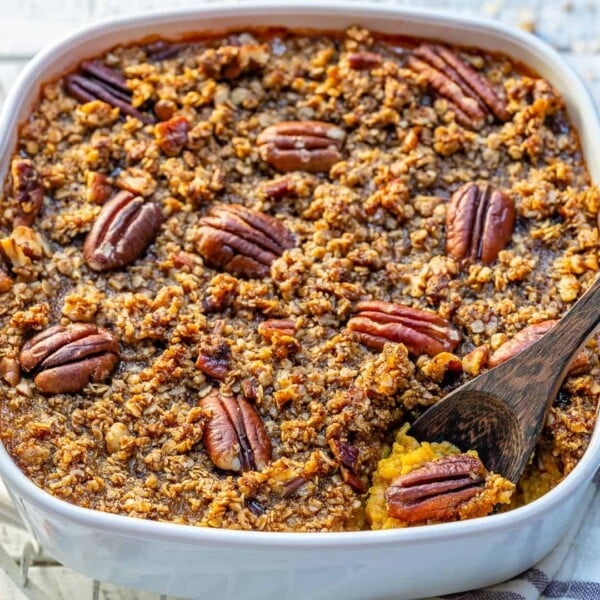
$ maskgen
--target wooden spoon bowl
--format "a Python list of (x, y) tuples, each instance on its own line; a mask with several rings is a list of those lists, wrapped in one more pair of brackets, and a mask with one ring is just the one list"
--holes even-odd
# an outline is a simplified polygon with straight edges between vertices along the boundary
[(458, 388), (443, 398), (416, 420), (411, 429), (411, 434), (422, 440), (435, 441), (447, 440), (464, 451), (475, 448), (488, 469), (501, 474), (513, 482), (518, 481), (534, 449), (548, 411), (565, 377), (571, 359), (591, 335), (600, 321), (600, 277), (555, 326), (539, 340), (514, 357)]

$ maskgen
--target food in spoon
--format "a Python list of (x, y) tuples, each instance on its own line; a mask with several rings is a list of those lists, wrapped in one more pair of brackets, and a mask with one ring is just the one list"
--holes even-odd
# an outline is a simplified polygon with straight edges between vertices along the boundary
[(383, 529), (413, 525), (461, 520), (488, 515), (497, 507), (511, 503), (515, 485), (500, 475), (488, 472), (474, 451), (464, 453), (448, 442), (437, 443), (419, 442), (409, 434), (409, 425), (407, 424), (398, 431), (390, 453), (381, 460), (374, 475), (366, 506), (366, 516), (373, 529)]

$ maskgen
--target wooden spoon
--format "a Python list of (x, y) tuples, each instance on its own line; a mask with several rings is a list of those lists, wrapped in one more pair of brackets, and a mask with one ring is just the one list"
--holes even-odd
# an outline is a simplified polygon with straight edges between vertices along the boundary
[(570, 360), (591, 335), (600, 321), (600, 276), (588, 290), (553, 328), (539, 340), (514, 357), (456, 389), (426, 411), (411, 427), (411, 435), (423, 440), (452, 442), (463, 451), (475, 449), (488, 469), (501, 474), (513, 482), (518, 481), (534, 449), (548, 410), (554, 399), (566, 374)]

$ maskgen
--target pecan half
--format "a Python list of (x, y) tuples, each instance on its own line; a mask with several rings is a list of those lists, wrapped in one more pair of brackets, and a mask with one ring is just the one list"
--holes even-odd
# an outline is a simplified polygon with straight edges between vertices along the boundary
[(211, 415), (204, 431), (203, 441), (208, 454), (212, 462), (220, 469), (238, 472), (254, 470), (262, 470), (270, 462), (272, 455), (272, 447), (261, 418), (251, 404), (244, 399), (221, 395), (217, 390), (212, 390), (210, 394), (200, 401), (201, 408)]
[(267, 128), (258, 136), (257, 141), (262, 158), (277, 170), (283, 172), (293, 171), (322, 172), (328, 172), (333, 165), (342, 159), (341, 148), (345, 138), (345, 131), (337, 126), (325, 122), (315, 121), (292, 121), (278, 123)]
[(18, 157), (14, 159), (11, 164), (12, 188), (13, 194), (18, 203), (18, 212), (14, 222), (15, 226), (23, 225), (28, 226), (32, 225), (36, 218), (42, 206), (44, 194), (44, 190), (38, 174), (31, 160)]
[(215, 206), (210, 209), (207, 216), (201, 219), (195, 242), (196, 249), (209, 264), (215, 267), (221, 267), (232, 274), (250, 277), (265, 277), (270, 273), (270, 264), (286, 250), (294, 247), (294, 241), (290, 232), (277, 220), (263, 213), (251, 210), (236, 204)]
[(474, 183), (468, 183), (457, 190), (452, 196), (447, 209), (446, 222), (447, 231), (446, 244), (446, 253), (456, 259), (467, 259), (471, 261), (480, 261), (485, 264), (490, 264), (495, 261), (499, 253), (511, 240), (516, 218), (515, 206), (511, 197), (502, 191), (496, 190), (488, 184), (479, 185)]
[(127, 85), (127, 81), (123, 74), (106, 66), (99, 61), (84, 61), (80, 66), (80, 72), (68, 75), (65, 80), (65, 87), (68, 93), (80, 102), (84, 103), (99, 100), (119, 109), (122, 113), (136, 118), (146, 124), (153, 123), (154, 119), (149, 115), (141, 112), (131, 105), (132, 92)]
[(407, 64), (412, 70), (423, 75), (431, 87), (439, 94), (447, 99), (453, 106), (457, 121), (468, 128), (479, 129), (485, 124), (486, 116), (490, 113), (501, 121), (507, 121), (511, 118), (506, 107), (506, 103), (499, 95), (488, 80), (474, 70), (470, 65), (459, 58), (456, 53), (444, 46), (435, 44), (420, 44), (408, 57)]
[(231, 368), (231, 363), (232, 355), (230, 347), (225, 339), (219, 336), (208, 336), (199, 344), (199, 354), (196, 363), (197, 367), (203, 372), (211, 377), (220, 380), (224, 380)]
[(162, 211), (156, 204), (148, 202), (128, 191), (121, 191), (104, 205), (84, 243), (83, 250), (84, 257), (89, 266), (96, 271), (105, 271), (119, 268), (132, 262), (140, 256), (156, 236), (163, 219)]
[[(487, 365), (492, 368), (508, 360), (523, 351), (546, 334), (557, 322), (556, 320), (549, 320), (539, 323), (530, 325), (521, 330), (510, 339), (500, 346), (490, 357)], [(569, 365), (568, 372), (572, 373), (584, 370), (589, 364), (589, 359), (586, 353), (581, 350), (573, 359)]]
[(449, 521), (458, 519), (458, 509), (461, 504), (478, 494), (484, 486), (487, 471), (479, 459), (467, 454), (456, 454), (426, 463), (410, 472), (395, 479), (384, 493), (389, 516), (411, 523), (429, 521)]
[(378, 301), (366, 301), (357, 303), (357, 315), (348, 321), (347, 327), (358, 334), (360, 341), (367, 346), (380, 351), (387, 342), (403, 343), (410, 352), (415, 355), (427, 354), (432, 357), (443, 351), (452, 352), (461, 340), (460, 333), (447, 321), (435, 313), (388, 302)]
[(43, 393), (74, 393), (80, 391), (90, 382), (97, 383), (103, 381), (114, 369), (118, 361), (118, 342), (111, 332), (93, 324), (77, 323), (67, 326), (57, 325), (44, 330), (25, 343), (20, 353), (19, 362), (24, 372), (35, 372), (34, 382)]
[(184, 116), (178, 116), (157, 124), (154, 129), (155, 133), (156, 142), (162, 152), (168, 156), (173, 157), (180, 154), (188, 140), (189, 122)]

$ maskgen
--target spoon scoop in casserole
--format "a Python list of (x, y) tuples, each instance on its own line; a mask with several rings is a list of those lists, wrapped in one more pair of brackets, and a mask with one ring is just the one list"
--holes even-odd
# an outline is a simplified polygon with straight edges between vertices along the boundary
[(595, 330), (600, 321), (600, 277), (553, 328), (537, 341), (520, 353), (455, 390), (446, 396), (417, 419), (411, 428), (411, 435), (426, 441), (446, 440), (461, 448), (475, 449), (488, 469), (502, 475), (514, 483), (518, 481), (533, 451), (549, 408), (555, 398), (573, 357)]

